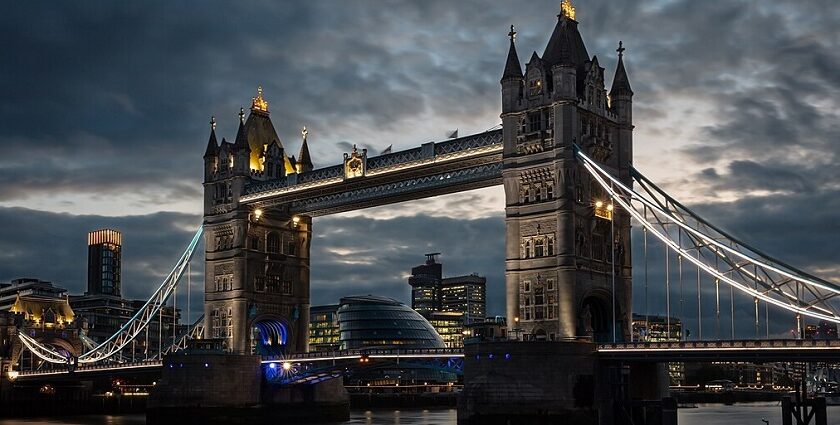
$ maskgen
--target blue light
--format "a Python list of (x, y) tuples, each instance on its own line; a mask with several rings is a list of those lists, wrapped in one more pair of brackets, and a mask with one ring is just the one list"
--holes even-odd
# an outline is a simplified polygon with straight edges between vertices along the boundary
[(270, 363), (269, 366), (271, 369), (275, 369), (276, 367), (276, 363)]
[(488, 353), (488, 359), (492, 359), (494, 358), (494, 354), (490, 353), (489, 355)]
[(505, 353), (504, 357), (506, 359), (504, 360), (509, 360), (511, 357), (510, 353)]
[(204, 366), (205, 368), (209, 368), (209, 363), (205, 363)]
[(480, 355), (477, 354), (475, 357), (476, 360), (480, 360)]

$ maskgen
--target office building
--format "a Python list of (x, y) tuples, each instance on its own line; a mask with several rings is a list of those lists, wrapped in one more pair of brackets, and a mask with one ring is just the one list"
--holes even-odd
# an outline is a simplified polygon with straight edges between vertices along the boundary
[(313, 306), (310, 309), (309, 336), (309, 352), (324, 351), (335, 351), (340, 349), (338, 311), (340, 305), (334, 304), (333, 305)]
[(338, 315), (341, 349), (384, 348), (388, 349), (399, 348), (445, 348), (444, 341), (432, 326), (427, 319), (407, 306), (391, 298), (368, 295), (347, 297), (341, 298)]
[[(471, 324), (483, 321), (486, 315), (486, 278), (475, 274), (443, 278), (442, 264), (437, 261), (438, 253), (426, 254), (426, 260), (424, 264), (412, 268), (408, 282), (412, 289), (412, 308), (430, 321), (438, 332), (446, 341), (447, 346), (454, 348), (462, 347), (464, 325)], [(456, 328), (453, 322), (457, 318), (460, 322), (457, 336), (455, 332)]]

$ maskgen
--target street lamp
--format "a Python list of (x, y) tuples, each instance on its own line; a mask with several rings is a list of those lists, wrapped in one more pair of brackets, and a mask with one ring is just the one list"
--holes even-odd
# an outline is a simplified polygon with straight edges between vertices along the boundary
[(520, 320), (518, 316), (514, 317), (515, 326), (513, 330), (515, 335), (516, 340), (518, 341), (520, 340), (520, 336), (521, 328), (519, 328), (519, 322)]

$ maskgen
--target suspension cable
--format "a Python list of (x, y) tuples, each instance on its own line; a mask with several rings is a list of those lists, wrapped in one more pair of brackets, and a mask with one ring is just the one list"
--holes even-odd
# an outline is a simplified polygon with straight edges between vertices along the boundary
[(670, 315), (671, 317), (670, 308), (670, 282), (669, 259), (669, 246), (666, 245), (665, 250), (665, 269), (666, 277), (665, 281), (666, 287), (666, 332), (668, 340), (672, 339), (671, 338), (671, 332)]
[[(645, 302), (645, 328), (646, 340), (649, 340), (649, 334), (650, 330), (649, 321), (649, 304), (648, 281), (648, 255), (647, 232), (647, 228), (643, 228), (644, 252), (644, 280)], [(645, 205), (645, 219), (647, 219), (647, 208)]]
[[(741, 291), (789, 310), (793, 310), (809, 316), (837, 323), (840, 322), (840, 316), (834, 315), (831, 311), (812, 304), (802, 307), (773, 298), (748, 286), (743, 285), (700, 262), (699, 266), (709, 273), (726, 282), (730, 287), (730, 293), (735, 286)], [(578, 156), (584, 161), (584, 165), (587, 170), (604, 189), (608, 190), (618, 203), (658, 238), (672, 249), (678, 250), (684, 254), (677, 244), (654, 228), (653, 225), (643, 220), (638, 212), (621, 196), (612, 191), (611, 185), (606, 183), (604, 178), (615, 179), (578, 150)], [(674, 223), (691, 233), (698, 236), (706, 245), (718, 247), (737, 256), (741, 257), (752, 263), (758, 261), (737, 251), (690, 227), (686, 224), (642, 198), (631, 189), (627, 189), (620, 181), (613, 182), (629, 194), (636, 194), (636, 198), (628, 195), (632, 199), (645, 203), (654, 210), (662, 213)], [(794, 276), (793, 281), (807, 282), (815, 286), (836, 292), (840, 290), (829, 285), (813, 283), (809, 280)], [(688, 259), (693, 262), (698, 261), (689, 255)], [(723, 255), (720, 251), (714, 250), (718, 256)], [(813, 310), (827, 311), (830, 315)], [(743, 268), (738, 267), (739, 273), (744, 272)], [(791, 274), (788, 272), (780, 271), (780, 274)], [(786, 292), (782, 291), (782, 295), (789, 296)], [(767, 268), (772, 270), (772, 265)]]
[[(701, 275), (700, 268), (698, 265), (697, 270), (697, 306), (698, 318), (697, 322), (698, 326), (698, 340), (702, 340), (702, 311), (701, 288)], [(701, 251), (697, 250), (697, 256), (699, 262), (700, 260), (700, 252)]]
[[(679, 311), (680, 319), (680, 340), (685, 340), (686, 332), (686, 325), (684, 313), (684, 302), (683, 279), (682, 254), (678, 254), (678, 268), (679, 290), (679, 303), (680, 313)], [(678, 228), (678, 244), (682, 250), (682, 232), (680, 228)]]
[[(616, 211), (614, 206), (610, 216), (610, 230), (611, 260), (611, 274), (612, 310), (612, 317), (613, 343), (617, 343), (616, 316), (616, 286), (615, 281), (616, 277), (615, 250), (615, 239), (614, 226)], [(613, 201), (611, 197), (610, 201), (610, 205), (613, 205)]]

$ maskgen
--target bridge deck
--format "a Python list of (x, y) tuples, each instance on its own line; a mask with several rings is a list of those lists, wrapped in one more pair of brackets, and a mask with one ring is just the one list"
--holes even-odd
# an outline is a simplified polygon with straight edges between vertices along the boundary
[(673, 361), (737, 361), (760, 362), (797, 361), (840, 361), (840, 340), (802, 340), (781, 339), (777, 340), (737, 340), (715, 341), (689, 341), (671, 342), (598, 344), (598, 357), (605, 359), (660, 362)]
[[(840, 340), (785, 340), (740, 340), (661, 342), (646, 343), (638, 342), (607, 344), (597, 344), (598, 359), (619, 361), (678, 362), (740, 361), (744, 362), (821, 361), (840, 362)], [(263, 358), (262, 363), (288, 362), (295, 364), (315, 364), (323, 362), (340, 362), (345, 363), (366, 357), (370, 359), (394, 360), (464, 358), (463, 349), (444, 349), (384, 350), (347, 350), (331, 352), (315, 352)], [(15, 379), (37, 379), (63, 376), (84, 375), (147, 371), (162, 367), (162, 361), (145, 361), (141, 362), (86, 366), (80, 367), (71, 373), (66, 370), (24, 371), (18, 373)]]

